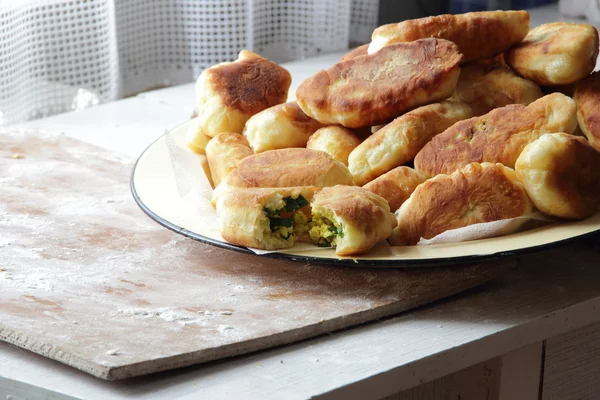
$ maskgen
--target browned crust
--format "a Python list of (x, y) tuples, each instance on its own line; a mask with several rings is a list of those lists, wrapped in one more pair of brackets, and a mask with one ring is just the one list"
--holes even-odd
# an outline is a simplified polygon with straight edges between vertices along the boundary
[[(541, 85), (564, 85), (575, 83), (589, 74), (594, 70), (598, 54), (599, 37), (596, 28), (591, 25), (561, 22), (552, 22), (532, 29), (524, 40), (510, 49), (505, 55), (507, 64), (520, 75)], [(570, 74), (557, 74), (557, 76), (547, 76), (544, 63), (547, 57), (569, 55), (578, 59), (571, 61)], [(569, 81), (564, 81), (567, 76), (571, 77)], [(590, 41), (590, 32), (593, 37)], [(567, 68), (562, 66), (556, 69)], [(554, 81), (558, 78), (562, 81)]]
[(595, 149), (600, 151), (600, 72), (595, 72), (580, 82), (575, 89), (574, 98), (577, 104), (577, 117), (580, 128), (588, 139), (590, 143)]
[(291, 75), (286, 69), (271, 61), (247, 51), (242, 53), (239, 59), (234, 62), (215, 66), (207, 70), (208, 78), (216, 92), (220, 94), (225, 106), (236, 109), (246, 114), (252, 115), (269, 107), (286, 101), (291, 81)]
[(486, 12), (474, 12), (456, 15), (447, 14), (405, 21), (395, 24), (390, 24), (379, 27), (373, 33), (373, 40), (378, 36), (393, 36), (393, 42), (408, 42), (429, 37), (433, 37), (450, 40), (458, 45), (460, 51), (464, 56), (464, 62), (476, 61), (493, 57), (507, 50), (513, 45), (523, 40), (526, 36), (529, 30), (530, 17), (528, 11), (490, 11)]
[(427, 179), (423, 175), (411, 168), (406, 166), (400, 166), (388, 172), (363, 186), (363, 187), (387, 200), (391, 210), (395, 211), (407, 200), (419, 184), (423, 183)]
[(562, 101), (574, 102), (559, 92), (539, 99), (528, 106), (518, 105), (510, 105), (493, 110), (485, 115), (458, 122), (431, 140), (416, 156), (414, 161), (415, 169), (428, 177), (450, 173), (472, 162), (497, 162), (513, 168), (518, 157), (525, 146), (549, 131), (564, 131), (572, 133), (576, 125), (571, 122), (574, 117), (574, 104), (572, 116), (569, 104)]
[[(534, 203), (543, 212), (563, 218), (583, 219), (590, 216), (596, 212), (600, 203), (600, 155), (585, 138), (563, 133), (556, 133), (551, 135), (556, 141), (549, 152), (536, 150), (535, 146), (546, 137), (529, 145), (524, 152), (525, 157), (520, 157), (516, 165), (517, 175), (524, 184)], [(533, 187), (529, 188), (527, 176), (529, 170), (543, 171), (543, 183), (535, 178), (532, 183)], [(551, 197), (560, 199), (560, 204), (554, 204), (548, 200), (548, 191), (559, 195)], [(542, 158), (536, 160), (535, 155)], [(536, 197), (543, 196), (540, 200)]]
[(548, 184), (563, 196), (568, 204), (571, 211), (570, 218), (581, 219), (591, 216), (597, 210), (600, 198), (600, 155), (584, 138), (571, 135), (562, 135), (565, 140), (565, 151), (556, 152), (551, 159), (548, 177)]
[(326, 153), (320, 151), (302, 148), (287, 148), (289, 149), (272, 150), (246, 157), (229, 173), (224, 181), (227, 185), (237, 187), (279, 187), (302, 186), (332, 186), (336, 184), (342, 184), (349, 185), (353, 184), (352, 177), (345, 165), (333, 159)]
[(422, 238), (430, 239), (445, 231), (483, 222), (488, 222), (521, 216), (532, 212), (533, 207), (522, 185), (515, 179), (513, 171), (500, 164), (486, 164), (473, 163), (448, 175), (439, 175), (420, 184), (412, 195), (409, 201), (405, 202), (397, 213), (398, 225), (392, 236), (392, 244), (397, 245), (405, 244), (414, 245)]
[(350, 51), (344, 55), (341, 59), (341, 61), (346, 61), (350, 59), (368, 54), (368, 51), (369, 43), (362, 45), (355, 48)]
[(496, 108), (512, 104), (520, 104), (527, 105), (543, 96), (541, 89), (534, 83), (518, 76), (511, 69), (491, 64), (481, 64), (477, 63), (463, 67), (454, 94), (452, 98), (463, 102), (470, 106), (475, 116), (483, 115)]
[(303, 132), (308, 132), (313, 133), (317, 130), (327, 125), (325, 125), (314, 119), (305, 114), (299, 106), (296, 101), (292, 101), (287, 103), (275, 106), (281, 108), (281, 112), (285, 114), (294, 127)]
[(307, 115), (324, 123), (338, 123), (349, 128), (358, 128), (376, 125), (386, 122), (403, 113), (419, 106), (444, 99), (450, 96), (456, 84), (460, 70), (458, 65), (462, 57), (454, 43), (439, 39), (424, 39), (415, 42), (390, 45), (371, 55), (355, 58), (338, 63), (325, 71), (321, 71), (302, 83), (296, 93), (298, 104)]

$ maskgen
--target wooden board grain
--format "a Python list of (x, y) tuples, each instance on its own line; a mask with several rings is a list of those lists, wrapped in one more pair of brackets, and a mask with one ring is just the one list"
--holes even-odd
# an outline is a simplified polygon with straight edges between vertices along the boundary
[(425, 269), (381, 270), (337, 267), (276, 260), (222, 250), (186, 239), (153, 223), (135, 206), (128, 189), (130, 159), (66, 137), (14, 134), (0, 134), (0, 339), (75, 367), (103, 379), (120, 379), (227, 357), (292, 342), (397, 313), (462, 291), (492, 279), (512, 268), (513, 262)]

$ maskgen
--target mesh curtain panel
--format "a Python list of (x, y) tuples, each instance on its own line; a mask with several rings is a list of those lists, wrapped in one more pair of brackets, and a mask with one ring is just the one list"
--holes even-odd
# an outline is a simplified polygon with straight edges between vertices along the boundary
[(240, 49), (247, 48), (280, 63), (347, 48), (349, 44), (368, 42), (377, 22), (378, 0), (19, 0), (0, 0), (0, 125), (6, 125), (82, 108), (128, 96), (146, 90), (194, 81), (202, 70), (214, 64), (235, 59)]

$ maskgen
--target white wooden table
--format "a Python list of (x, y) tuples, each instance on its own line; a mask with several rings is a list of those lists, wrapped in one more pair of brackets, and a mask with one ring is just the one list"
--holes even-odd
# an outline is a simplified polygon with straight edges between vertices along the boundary
[[(596, 237), (566, 248), (522, 257), (519, 269), (499, 280), (463, 295), (386, 320), (311, 340), (251, 355), (120, 382), (101, 381), (69, 367), (4, 343), (0, 343), (0, 399), (122, 399), (134, 397), (148, 399), (244, 398), (279, 399), (325, 398), (330, 399), (378, 399), (390, 396), (396, 399), (600, 399), (600, 267), (589, 261), (594, 254), (600, 254), (594, 243)], [(21, 129), (63, 133), (104, 147), (121, 151), (135, 156), (164, 131), (188, 119), (193, 111), (194, 97), (193, 83), (177, 87), (144, 93), (135, 97), (77, 112), (59, 115), (21, 125)], [(292, 90), (307, 76), (339, 59), (339, 53), (285, 65), (295, 77)], [(555, 5), (532, 11), (532, 26), (559, 19)]]

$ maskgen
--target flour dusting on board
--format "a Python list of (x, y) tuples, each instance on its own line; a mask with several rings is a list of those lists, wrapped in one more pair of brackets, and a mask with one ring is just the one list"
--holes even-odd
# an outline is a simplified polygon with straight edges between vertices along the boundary
[[(291, 342), (355, 324), (424, 303), (473, 286), (504, 272), (507, 268), (454, 267), (450, 270), (414, 271), (380, 270), (313, 265), (242, 254), (213, 247), (177, 235), (152, 221), (134, 204), (129, 187), (132, 160), (66, 137), (29, 133), (0, 134), (0, 169), (2, 173), (0, 199), (0, 338), (103, 377), (119, 378), (206, 361)], [(12, 158), (16, 152), (23, 158)]]

